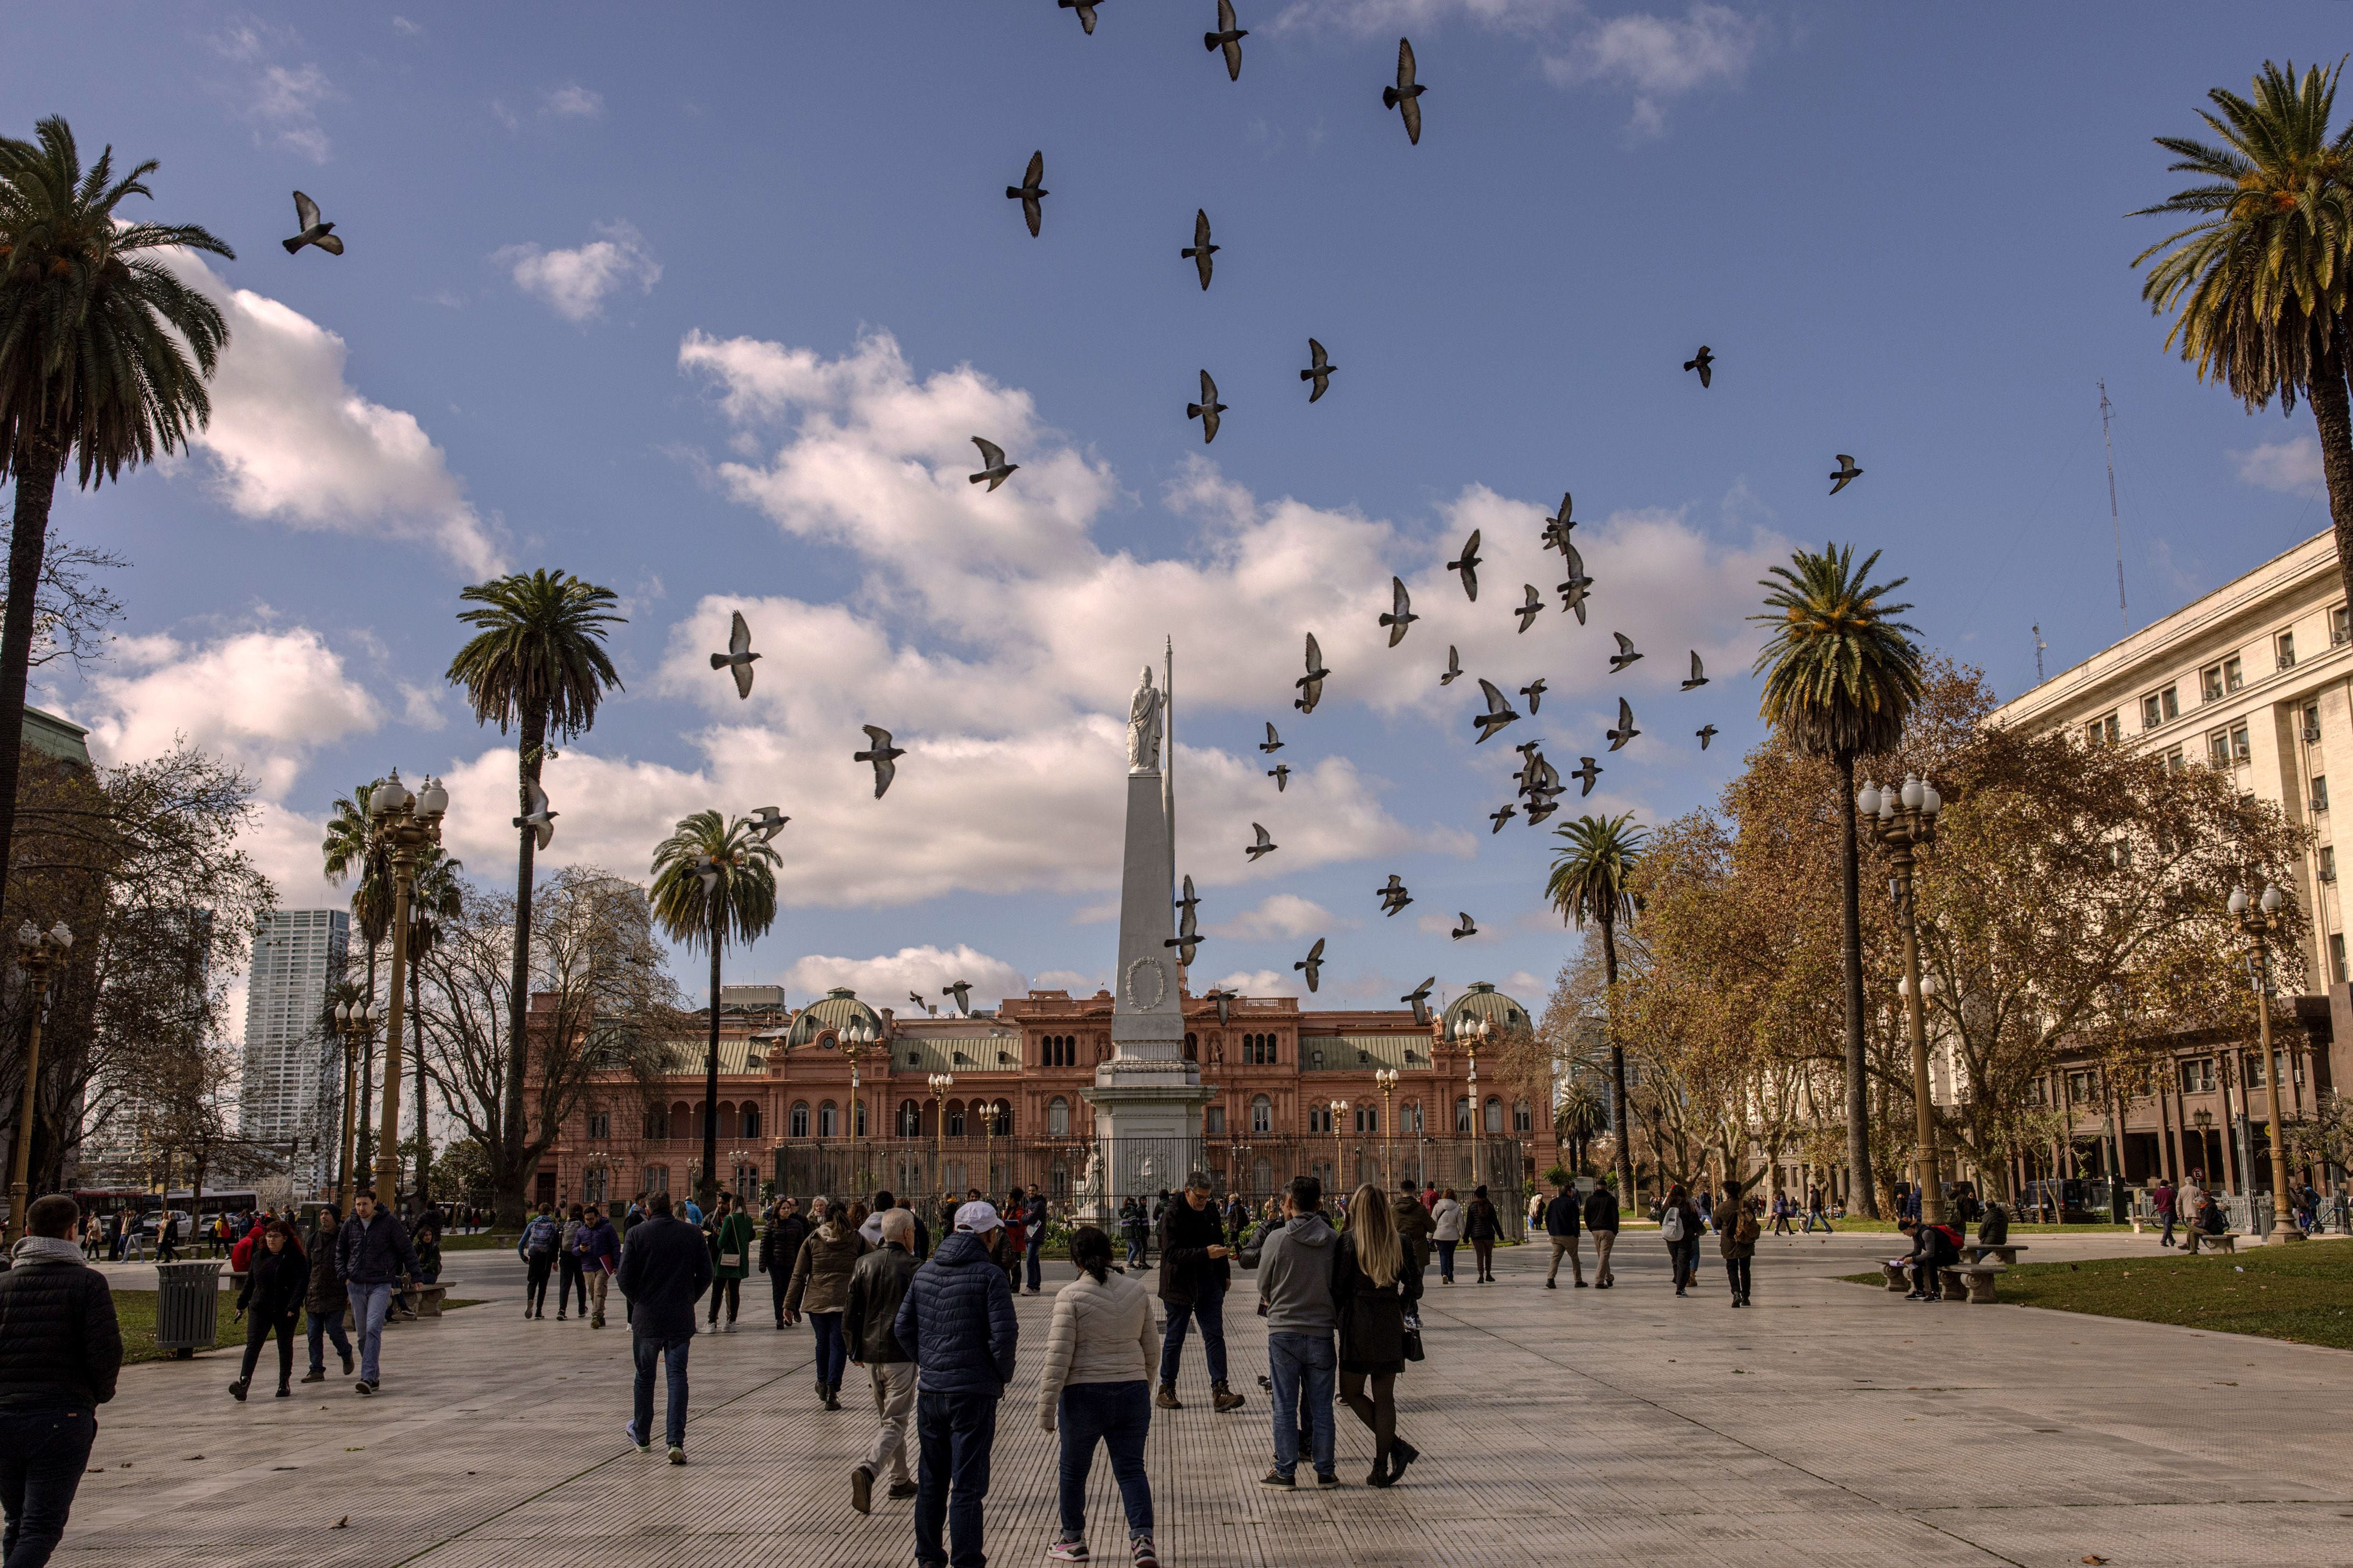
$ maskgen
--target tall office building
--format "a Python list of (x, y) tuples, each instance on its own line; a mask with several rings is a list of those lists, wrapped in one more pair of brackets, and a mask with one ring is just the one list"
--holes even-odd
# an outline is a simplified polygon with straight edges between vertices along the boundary
[(247, 1138), (279, 1145), (300, 1139), (306, 1152), (297, 1173), (312, 1178), (335, 1158), (333, 1130), (340, 1116), (340, 1055), (333, 1036), (322, 1026), (328, 989), (343, 979), (350, 935), (350, 914), (335, 910), (280, 910), (259, 916), (252, 945), (240, 1103), (240, 1131)]

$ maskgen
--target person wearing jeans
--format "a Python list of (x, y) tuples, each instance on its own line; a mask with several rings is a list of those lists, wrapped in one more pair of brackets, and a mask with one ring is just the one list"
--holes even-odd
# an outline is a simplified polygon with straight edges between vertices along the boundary
[(1542, 1206), (1542, 1222), (1551, 1242), (1551, 1261), (1546, 1282), (1546, 1289), (1556, 1289), (1556, 1277), (1564, 1254), (1570, 1262), (1575, 1287), (1587, 1288), (1578, 1249), (1583, 1205), (1564, 1171), (1554, 1198)]
[(363, 1191), (355, 1197), (353, 1216), (336, 1232), (337, 1262), (346, 1286), (346, 1299), (360, 1343), (360, 1376), (353, 1388), (362, 1395), (373, 1395), (380, 1385), (380, 1352), (384, 1327), (395, 1285), (416, 1271), (418, 1265), (407, 1230), (390, 1211), (378, 1206), (374, 1191)]
[(1431, 1207), (1432, 1238), (1438, 1253), (1441, 1285), (1455, 1283), (1454, 1260), (1461, 1238), (1464, 1210), (1453, 1188), (1446, 1188), (1437, 1198)]
[(806, 1312), (815, 1331), (817, 1384), (820, 1399), (828, 1410), (839, 1410), (839, 1394), (848, 1357), (841, 1324), (856, 1262), (870, 1248), (849, 1223), (848, 1204), (837, 1200), (822, 1208), (823, 1222), (804, 1240), (785, 1300), (785, 1317), (789, 1323)]
[(11, 1268), (0, 1275), (0, 1510), (5, 1514), (0, 1552), (10, 1568), (43, 1568), (61, 1538), (95, 1438), (95, 1407), (113, 1398), (123, 1348), (106, 1278), (85, 1261), (74, 1238), (79, 1215), (77, 1204), (65, 1194), (50, 1194), (26, 1205), (26, 1235), (11, 1253)]
[(1081, 1278), (1057, 1293), (1040, 1384), (1039, 1413), (1044, 1430), (1060, 1433), (1059, 1490), (1060, 1532), (1047, 1552), (1050, 1560), (1086, 1562), (1085, 1496), (1097, 1442), (1107, 1447), (1125, 1514), (1133, 1568), (1155, 1568), (1152, 1494), (1143, 1458), (1152, 1410), (1149, 1384), (1155, 1361), (1151, 1300), (1138, 1281), (1111, 1272), (1112, 1241), (1104, 1230), (1092, 1226), (1080, 1227), (1071, 1237), (1071, 1254)]
[(332, 1205), (321, 1208), (309, 1243), (310, 1276), (305, 1299), (309, 1360), (304, 1383), (324, 1382), (324, 1340), (331, 1337), (342, 1357), (343, 1376), (351, 1376), (356, 1367), (353, 1348), (343, 1326), (348, 1305), (345, 1283), (341, 1274), (337, 1243), (338, 1214)]
[(617, 1279), (628, 1307), (634, 1367), (633, 1417), (625, 1431), (638, 1453), (650, 1453), (653, 1382), (657, 1365), (663, 1371), (667, 1391), (665, 1432), (668, 1458), (672, 1464), (685, 1464), (684, 1437), (689, 1399), (688, 1364), (697, 1303), (712, 1280), (712, 1258), (699, 1228), (674, 1218), (668, 1193), (653, 1194), (649, 1216), (632, 1228)]
[(955, 1211), (954, 1228), (926, 1262), (915, 1270), (894, 1322), (894, 1335), (917, 1363), (918, 1489), (914, 1510), (915, 1561), (927, 1568), (984, 1568), (983, 1516), (998, 1404), (1015, 1369), (1018, 1326), (1006, 1274), (991, 1260), (987, 1239), (1001, 1224), (993, 1206), (973, 1200)]
[(1166, 1330), (1161, 1354), (1155, 1405), (1164, 1409), (1181, 1409), (1174, 1390), (1188, 1323), (1198, 1324), (1213, 1392), (1213, 1408), (1221, 1414), (1240, 1407), (1245, 1401), (1229, 1389), (1221, 1308), (1230, 1277), (1222, 1214), (1210, 1198), (1211, 1184), (1206, 1173), (1191, 1173), (1182, 1194), (1165, 1207), (1159, 1220), (1160, 1265), (1157, 1293), (1166, 1308)]
[(1321, 1184), (1314, 1177), (1296, 1177), (1285, 1191), (1283, 1225), (1263, 1228), (1239, 1257), (1243, 1268), (1259, 1270), (1260, 1300), (1267, 1321), (1274, 1463), (1261, 1485), (1278, 1489), (1294, 1489), (1303, 1414), (1306, 1422), (1312, 1462), (1319, 1486), (1337, 1486), (1333, 1406), (1336, 1369), (1336, 1313), (1332, 1290), (1337, 1237), (1321, 1213)]
[(1034, 1296), (1042, 1293), (1041, 1252), (1043, 1238), (1049, 1221), (1048, 1208), (1042, 1191), (1033, 1191), (1029, 1200), (1026, 1215), (1027, 1224), (1026, 1254), (1027, 1293)]

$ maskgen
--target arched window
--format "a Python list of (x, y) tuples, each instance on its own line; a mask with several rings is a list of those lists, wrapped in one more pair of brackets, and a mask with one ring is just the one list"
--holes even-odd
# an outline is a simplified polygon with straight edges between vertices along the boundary
[(1525, 1101), (1515, 1101), (1513, 1110), (1513, 1131), (1516, 1133), (1525, 1134), (1532, 1132), (1533, 1125), (1531, 1107)]
[(821, 1138), (832, 1138), (839, 1135), (839, 1114), (838, 1106), (831, 1100), (821, 1103), (818, 1111), (818, 1133)]
[(1326, 1105), (1310, 1108), (1308, 1131), (1312, 1134), (1329, 1134), (1332, 1131), (1332, 1112)]
[(658, 1105), (646, 1108), (644, 1118), (644, 1138), (648, 1141), (667, 1141), (670, 1136), (670, 1113), (667, 1107)]
[(902, 1100), (898, 1110), (896, 1122), (898, 1136), (908, 1138), (921, 1137), (922, 1131), (922, 1110), (918, 1102), (911, 1099)]
[(789, 1115), (789, 1127), (790, 1136), (797, 1139), (807, 1138), (810, 1132), (810, 1109), (807, 1101), (795, 1101), (791, 1108)]
[(1270, 1097), (1261, 1094), (1253, 1098), (1250, 1106), (1250, 1131), (1257, 1135), (1271, 1134), (1273, 1131), (1273, 1108)]
[(868, 1117), (866, 1102), (861, 1099), (854, 1103), (853, 1118), (854, 1121), (854, 1135), (862, 1138), (868, 1134)]
[(1405, 1117), (1402, 1125), (1403, 1130), (1409, 1134), (1419, 1135), (1425, 1131), (1422, 1107), (1418, 1100), (1409, 1101), (1405, 1109)]
[(1355, 1129), (1357, 1132), (1377, 1135), (1379, 1131), (1379, 1108), (1376, 1106), (1356, 1107), (1355, 1114)]
[(1065, 1098), (1058, 1096), (1050, 1100), (1047, 1112), (1048, 1136), (1054, 1138), (1065, 1138), (1071, 1134), (1070, 1103)]
[(669, 1120), (669, 1137), (673, 1140), (686, 1140), (696, 1136), (699, 1130), (685, 1101), (672, 1103)]
[(965, 1107), (961, 1101), (950, 1101), (947, 1107), (947, 1125), (945, 1136), (960, 1138), (966, 1136), (966, 1127)]
[(745, 1104), (740, 1111), (741, 1128), (741, 1136), (746, 1139), (760, 1137), (762, 1118), (759, 1107), (753, 1104)]
[(722, 1101), (719, 1106), (716, 1121), (717, 1136), (723, 1140), (732, 1140), (737, 1136), (737, 1111), (733, 1103)]
[(1469, 1133), (1472, 1131), (1472, 1125), (1471, 1102), (1468, 1097), (1458, 1097), (1455, 1108), (1455, 1132), (1460, 1133)]
[(1502, 1103), (1498, 1098), (1489, 1096), (1483, 1106), (1483, 1127), (1485, 1133), (1499, 1134), (1504, 1131), (1504, 1111)]

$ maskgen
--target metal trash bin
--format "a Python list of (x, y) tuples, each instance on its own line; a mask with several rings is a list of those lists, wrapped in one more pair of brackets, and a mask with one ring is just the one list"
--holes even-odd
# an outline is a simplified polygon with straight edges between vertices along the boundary
[(158, 1282), (155, 1340), (158, 1348), (172, 1352), (176, 1359), (191, 1359), (195, 1350), (215, 1348), (217, 1335), (218, 1277), (224, 1264), (221, 1260), (179, 1262), (157, 1265)]

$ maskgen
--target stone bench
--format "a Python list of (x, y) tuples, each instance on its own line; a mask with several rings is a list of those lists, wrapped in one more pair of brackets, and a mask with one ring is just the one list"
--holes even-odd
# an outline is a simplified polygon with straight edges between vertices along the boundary
[(2199, 1231), (2193, 1227), (2187, 1234), (2189, 1240), (2183, 1245), (2186, 1253), (2212, 1249), (2225, 1254), (2235, 1255), (2236, 1235), (2227, 1232), (2218, 1235)]
[(1944, 1299), (1950, 1300), (1965, 1300), (1973, 1304), (1997, 1301), (1994, 1287), (1995, 1281), (2005, 1269), (1997, 1266), (1973, 1263), (1960, 1266), (1948, 1266), (1940, 1270)]
[(1987, 1255), (1993, 1255), (2004, 1265), (2015, 1265), (2019, 1252), (2028, 1249), (2024, 1244), (1991, 1244), (1978, 1243), (1964, 1245), (1958, 1249), (1972, 1265), (1983, 1263)]
[(408, 1291), (396, 1296), (396, 1305), (410, 1310), (417, 1321), (437, 1320), (442, 1315), (443, 1304), (449, 1288), (442, 1283), (412, 1286)]
[(1891, 1291), (1906, 1291), (1910, 1283), (1908, 1267), (1904, 1262), (1884, 1259), (1881, 1264), (1885, 1280), (1886, 1289)]

